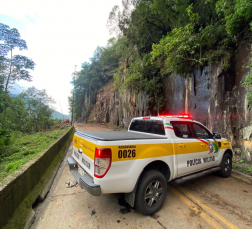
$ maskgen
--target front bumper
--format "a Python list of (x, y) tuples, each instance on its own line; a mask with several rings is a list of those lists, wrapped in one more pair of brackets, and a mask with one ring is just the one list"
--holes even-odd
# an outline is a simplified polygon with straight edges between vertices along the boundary
[(94, 196), (100, 196), (101, 194), (101, 190), (100, 186), (93, 183), (93, 181), (92, 177), (87, 174), (86, 174), (83, 176), (81, 176), (78, 172), (78, 166), (79, 166), (77, 162), (72, 158), (68, 158), (68, 163), (70, 171), (80, 186), (80, 187), (84, 189), (90, 194)]

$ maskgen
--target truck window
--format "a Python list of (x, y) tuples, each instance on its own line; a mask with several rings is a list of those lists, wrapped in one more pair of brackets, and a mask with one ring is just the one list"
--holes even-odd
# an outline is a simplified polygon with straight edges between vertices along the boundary
[(162, 121), (158, 120), (140, 120), (136, 119), (134, 120), (133, 120), (130, 126), (129, 130), (134, 131), (143, 132), (148, 133), (161, 135), (165, 135), (164, 125)]
[(197, 138), (212, 138), (212, 134), (206, 129), (202, 126), (198, 124), (194, 123), (192, 125), (193, 127)]
[(171, 122), (171, 123), (173, 127), (175, 135), (180, 138), (193, 138), (193, 135), (188, 122), (172, 121)]

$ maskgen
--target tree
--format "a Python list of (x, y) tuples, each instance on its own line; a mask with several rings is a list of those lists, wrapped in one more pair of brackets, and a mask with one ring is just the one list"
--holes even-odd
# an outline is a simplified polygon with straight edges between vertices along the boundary
[(20, 94), (19, 97), (25, 104), (26, 108), (26, 113), (20, 121), (23, 125), (22, 130), (28, 132), (36, 132), (42, 129), (46, 129), (48, 128), (53, 124), (51, 118), (53, 111), (50, 107), (50, 105), (54, 102), (52, 98), (48, 96), (45, 90), (39, 90), (34, 87), (29, 88)]
[(31, 81), (32, 77), (29, 71), (34, 69), (35, 63), (30, 59), (25, 56), (19, 55), (12, 55), (16, 47), (21, 51), (27, 49), (27, 46), (25, 40), (21, 39), (18, 30), (14, 28), (12, 29), (8, 26), (0, 23), (0, 42), (1, 40), (0, 47), (0, 73), (1, 79), (0, 77), (1, 88), (4, 92), (2, 97), (1, 102), (3, 109), (3, 114), (1, 120), (2, 127), (4, 127), (5, 123), (6, 109), (8, 105), (7, 98), (8, 90), (11, 84), (15, 84), (17, 81), (22, 80)]
[(221, 16), (224, 15), (224, 19), (225, 25), (227, 32), (233, 39), (237, 40), (241, 39), (244, 34), (244, 32), (248, 30), (248, 28), (252, 29), (252, 16), (251, 12), (252, 8), (252, 0), (228, 0), (230, 1), (223, 0), (219, 0), (216, 5), (216, 10)]
[(17, 97), (8, 97), (8, 106), (6, 110), (6, 121), (5, 126), (7, 130), (22, 131), (24, 128), (25, 123), (24, 122), (26, 118), (27, 114), (27, 108), (25, 102), (21, 98)]

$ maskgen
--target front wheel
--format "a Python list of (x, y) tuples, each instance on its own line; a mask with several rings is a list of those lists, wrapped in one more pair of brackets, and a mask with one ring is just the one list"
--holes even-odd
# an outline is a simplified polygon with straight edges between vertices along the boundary
[(223, 157), (222, 159), (221, 166), (220, 175), (225, 178), (230, 176), (232, 169), (232, 156), (230, 154), (226, 153)]
[(160, 172), (156, 170), (149, 170), (143, 174), (139, 182), (136, 194), (135, 206), (138, 211), (145, 215), (149, 215), (153, 214), (159, 210), (162, 206), (165, 200), (167, 191), (167, 182), (165, 176)]

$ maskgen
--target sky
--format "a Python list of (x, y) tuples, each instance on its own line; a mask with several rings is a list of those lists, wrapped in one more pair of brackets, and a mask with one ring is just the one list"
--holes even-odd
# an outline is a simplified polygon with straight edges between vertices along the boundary
[(14, 54), (22, 54), (33, 60), (36, 64), (35, 68), (31, 73), (33, 80), (32, 82), (19, 81), (19, 86), (10, 92), (17, 93), (26, 88), (33, 86), (40, 90), (45, 89), (48, 95), (52, 97), (55, 102), (54, 107), (57, 111), (69, 114), (68, 98), (73, 87), (70, 83), (72, 79), (72, 72), (81, 70), (81, 64), (90, 60), (97, 46), (106, 46), (107, 42), (113, 35), (110, 35), (106, 25), (110, 12), (115, 5), (121, 6), (121, 0), (0, 0), (0, 23), (6, 24), (11, 28), (15, 28), (20, 32), (21, 38), (27, 42), (28, 49), (20, 52), (16, 49)]

